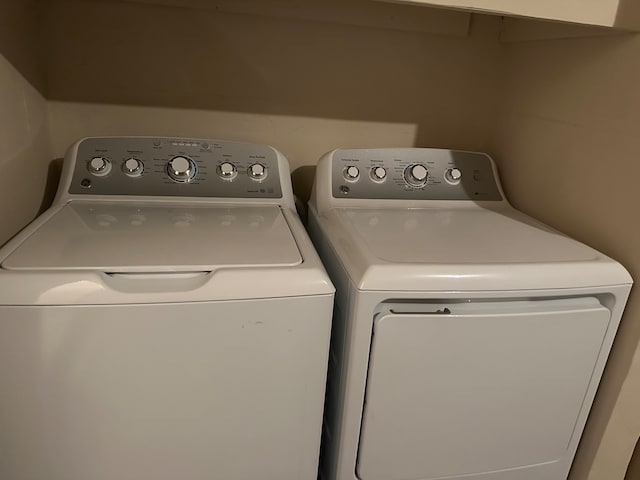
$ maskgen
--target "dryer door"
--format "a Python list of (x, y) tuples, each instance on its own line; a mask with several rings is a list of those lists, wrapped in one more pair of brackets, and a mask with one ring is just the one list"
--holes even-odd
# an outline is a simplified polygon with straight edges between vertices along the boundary
[(393, 309), (375, 318), (357, 468), (358, 476), (364, 480), (429, 479), (486, 473), (556, 461), (566, 454), (610, 318), (610, 312), (594, 298), (559, 300), (455, 304), (439, 306), (430, 314)]

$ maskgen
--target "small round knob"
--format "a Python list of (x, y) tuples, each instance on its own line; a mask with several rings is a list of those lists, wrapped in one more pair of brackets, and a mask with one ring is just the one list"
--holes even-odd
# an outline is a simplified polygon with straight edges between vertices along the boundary
[(265, 178), (266, 174), (266, 168), (263, 164), (255, 163), (250, 166), (248, 170), (249, 176), (253, 179), (257, 180), (261, 180)]
[(101, 176), (105, 175), (109, 173), (111, 169), (111, 162), (107, 158), (101, 157), (94, 157), (88, 162), (87, 167), (90, 173), (97, 176)]
[(183, 183), (185, 182), (189, 182), (196, 176), (196, 166), (194, 161), (187, 157), (183, 156), (175, 156), (167, 163), (167, 173), (174, 181)]
[(354, 166), (347, 166), (344, 171), (344, 175), (347, 180), (354, 181), (358, 179), (360, 173), (358, 167)]
[(224, 162), (218, 166), (218, 175), (224, 179), (228, 180), (232, 180), (237, 174), (237, 170), (234, 164), (228, 162)]
[(371, 175), (373, 179), (377, 181), (381, 181), (385, 179), (387, 174), (387, 172), (385, 168), (381, 167), (373, 167), (371, 171)]
[(144, 167), (141, 161), (133, 157), (132, 157), (124, 161), (122, 165), (122, 169), (125, 174), (132, 177), (136, 177), (141, 175)]
[(450, 183), (459, 183), (462, 177), (462, 173), (460, 169), (456, 168), (451, 168), (445, 171), (445, 179)]
[(426, 167), (422, 164), (415, 164), (408, 166), (405, 170), (405, 179), (410, 186), (417, 187), (421, 187), (425, 185), (427, 181), (428, 177), (428, 171)]

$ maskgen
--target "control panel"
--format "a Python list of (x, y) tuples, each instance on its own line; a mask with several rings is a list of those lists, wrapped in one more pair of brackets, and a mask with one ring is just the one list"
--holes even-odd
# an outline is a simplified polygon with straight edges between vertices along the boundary
[(282, 198), (277, 152), (269, 146), (256, 144), (210, 140), (151, 137), (97, 137), (85, 139), (78, 145), (69, 193), (75, 194), (213, 197), (258, 198)]
[(398, 148), (394, 149), (353, 149), (337, 150), (333, 153), (331, 169), (333, 198), (380, 199), (450, 200), (501, 201), (502, 197), (498, 188), (490, 158), (484, 154), (480, 153), (424, 148)]

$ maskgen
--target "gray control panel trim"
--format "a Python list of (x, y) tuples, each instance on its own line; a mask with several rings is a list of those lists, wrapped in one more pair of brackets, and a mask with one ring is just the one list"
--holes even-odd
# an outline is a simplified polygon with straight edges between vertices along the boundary
[[(70, 194), (95, 195), (173, 196), (194, 197), (273, 198), (282, 198), (277, 154), (271, 147), (264, 145), (226, 141), (151, 137), (106, 137), (85, 139), (78, 147), (72, 181), (69, 190)], [(177, 156), (187, 157), (195, 163), (197, 172), (190, 182), (178, 182), (170, 178), (167, 172), (168, 161)], [(93, 157), (103, 157), (111, 163), (110, 171), (104, 175), (96, 175), (87, 167)], [(126, 175), (121, 165), (130, 158), (136, 158), (145, 166), (140, 176)], [(218, 166), (227, 162), (232, 163), (238, 172), (231, 180), (223, 178), (217, 173)], [(250, 166), (257, 163), (265, 167), (268, 173), (259, 179), (252, 178), (248, 173)]]
[[(499, 201), (503, 200), (497, 185), (490, 158), (484, 154), (440, 149), (418, 148), (399, 148), (395, 149), (347, 149), (334, 152), (332, 162), (332, 194), (334, 198), (375, 199), (431, 200), (458, 200)], [(417, 165), (424, 166), (428, 172), (426, 183), (421, 186), (412, 186), (408, 180), (412, 168)], [(385, 168), (386, 176), (382, 180), (376, 177), (373, 170), (380, 167)], [(357, 167), (359, 172), (357, 179), (350, 178), (346, 173), (353, 166)], [(461, 175), (459, 179), (450, 178), (453, 169), (457, 170), (454, 176)]]

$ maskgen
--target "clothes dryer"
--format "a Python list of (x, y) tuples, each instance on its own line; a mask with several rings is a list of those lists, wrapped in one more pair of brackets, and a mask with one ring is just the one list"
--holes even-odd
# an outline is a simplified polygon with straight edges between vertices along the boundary
[(564, 480), (567, 476), (633, 281), (625, 269), (612, 259), (516, 211), (506, 200), (492, 159), (484, 154), (436, 149), (384, 149), (334, 150), (319, 161), (309, 212), (309, 230), (337, 289), (332, 338), (322, 454), (322, 475), (326, 480)]
[(0, 478), (15, 480), (236, 479), (316, 479), (334, 290), (294, 209), (288, 163), (277, 150), (264, 145), (200, 139), (148, 137), (85, 138), (68, 149), (55, 204), (0, 250)]

